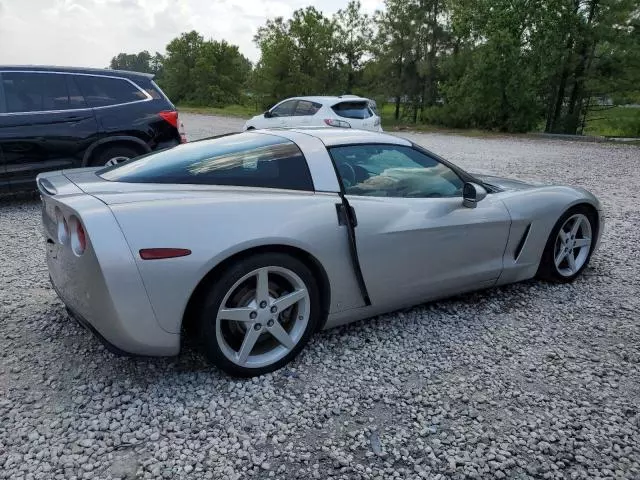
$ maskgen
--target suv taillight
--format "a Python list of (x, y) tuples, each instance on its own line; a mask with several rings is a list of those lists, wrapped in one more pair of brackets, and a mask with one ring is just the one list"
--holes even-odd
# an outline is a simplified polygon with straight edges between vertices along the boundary
[(178, 129), (178, 112), (176, 111), (163, 111), (159, 112), (160, 117), (162, 118), (174, 127)]
[(170, 111), (161, 111), (159, 114), (161, 118), (162, 118), (174, 127), (178, 129), (180, 137), (181, 143), (186, 143), (187, 141), (185, 132), (184, 127), (182, 123), (179, 119), (179, 115), (177, 111), (172, 110)]

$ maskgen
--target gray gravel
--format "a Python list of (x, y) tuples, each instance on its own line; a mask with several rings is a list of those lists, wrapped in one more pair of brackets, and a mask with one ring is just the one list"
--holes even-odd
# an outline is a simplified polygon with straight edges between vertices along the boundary
[[(292, 366), (256, 380), (234, 381), (207, 365), (200, 355), (188, 347), (178, 358), (132, 359), (112, 356), (90, 335), (70, 321), (48, 284), (37, 200), (26, 197), (3, 199), (0, 211), (0, 479), (176, 478), (378, 479), (547, 478), (640, 478), (640, 350), (639, 297), (640, 151), (637, 147), (512, 138), (475, 138), (435, 134), (405, 134), (471, 170), (586, 186), (601, 197), (608, 216), (602, 245), (584, 276), (573, 285), (549, 285), (534, 281), (461, 296), (318, 334)], [(239, 127), (239, 120), (183, 115), (188, 132), (193, 139)]]

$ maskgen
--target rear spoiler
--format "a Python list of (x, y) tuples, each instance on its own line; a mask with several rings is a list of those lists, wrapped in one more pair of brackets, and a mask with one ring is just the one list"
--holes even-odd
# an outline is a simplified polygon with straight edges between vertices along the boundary
[(36, 179), (37, 187), (40, 193), (47, 196), (68, 195), (78, 194), (83, 192), (78, 186), (60, 171), (39, 173)]

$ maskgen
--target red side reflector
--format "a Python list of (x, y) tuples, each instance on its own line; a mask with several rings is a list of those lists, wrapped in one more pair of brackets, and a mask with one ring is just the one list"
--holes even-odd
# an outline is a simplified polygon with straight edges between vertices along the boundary
[(187, 256), (191, 254), (191, 250), (187, 249), (173, 248), (151, 248), (147, 249), (141, 249), (139, 252), (141, 258), (145, 260), (165, 259), (178, 257)]
[(160, 112), (159, 113), (160, 117), (162, 118), (173, 126), (173, 127), (178, 128), (178, 112), (176, 111), (162, 111)]

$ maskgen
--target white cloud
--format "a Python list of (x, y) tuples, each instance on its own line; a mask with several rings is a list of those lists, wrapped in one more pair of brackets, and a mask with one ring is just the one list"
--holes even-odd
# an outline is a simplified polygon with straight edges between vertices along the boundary
[[(166, 44), (181, 33), (195, 29), (206, 38), (224, 39), (239, 46), (241, 51), (255, 62), (259, 54), (253, 42), (254, 33), (267, 19), (278, 16), (289, 17), (295, 9), (312, 5), (328, 15), (346, 6), (348, 0), (0, 0), (0, 64), (47, 64), (77, 66), (106, 67), (113, 56), (120, 52), (132, 53), (144, 50), (164, 52)], [(383, 0), (361, 0), (365, 10), (370, 12), (382, 6)]]

